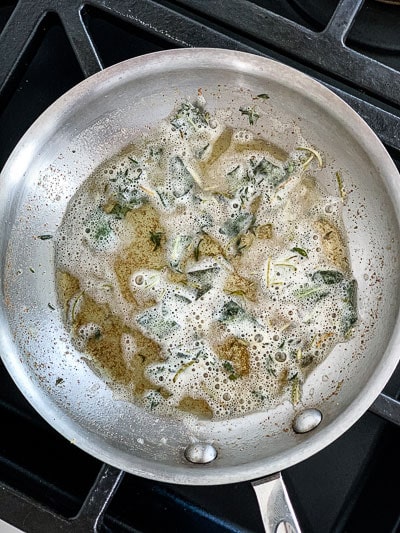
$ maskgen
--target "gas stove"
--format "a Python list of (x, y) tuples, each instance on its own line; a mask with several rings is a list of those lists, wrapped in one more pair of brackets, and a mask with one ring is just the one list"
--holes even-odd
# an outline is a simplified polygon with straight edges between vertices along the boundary
[[(313, 0), (210, 0), (89, 0), (21, 0), (1, 2), (0, 10), (0, 169), (20, 138), (40, 113), (66, 91), (86, 77), (121, 60), (159, 50), (182, 47), (216, 47), (246, 51), (275, 59), (303, 71), (329, 87), (354, 108), (379, 136), (400, 169), (400, 6), (372, 0), (331, 0), (324, 2)], [(263, 528), (251, 482), (207, 487), (180, 486), (152, 481), (124, 473), (89, 456), (57, 433), (29, 406), (0, 362), (0, 415), (3, 429), (0, 441), (0, 519), (28, 533), (73, 531), (136, 532), (262, 532)], [(283, 476), (304, 533), (377, 531), (385, 533), (400, 531), (400, 504), (397, 492), (392, 490), (400, 476), (398, 453), (400, 441), (400, 366), (372, 407), (354, 426), (335, 442), (309, 459), (284, 471)]]

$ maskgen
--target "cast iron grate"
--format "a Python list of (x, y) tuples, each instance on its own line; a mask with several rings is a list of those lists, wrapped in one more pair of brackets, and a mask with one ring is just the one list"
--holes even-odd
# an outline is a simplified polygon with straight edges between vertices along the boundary
[[(306, 72), (328, 86), (358, 111), (385, 143), (400, 168), (400, 120), (399, 71), (373, 59), (375, 52), (361, 50), (353, 36), (364, 7), (362, 0), (335, 0), (322, 23), (300, 17), (293, 0), (279, 2), (234, 0), (230, 1), (166, 0), (93, 0), (89, 1), (21, 0), (5, 3), (0, 9), (0, 140), (0, 167), (4, 163), (21, 136), (38, 115), (59, 96), (86, 76), (123, 59), (161, 49), (188, 46), (201, 46), (231, 48), (269, 56)], [(236, 531), (262, 531), (253, 494), (248, 483), (216, 487), (182, 487), (154, 482), (125, 474), (86, 455), (53, 431), (26, 403), (0, 363), (0, 414), (7, 430), (0, 447), (0, 517), (29, 532), (58, 531), (199, 531), (221, 532)], [(400, 389), (399, 369), (371, 410), (397, 424), (391, 424), (369, 412), (339, 440), (309, 460), (287, 470), (284, 475), (302, 526), (307, 532), (367, 530), (376, 518), (364, 509), (373, 501), (384, 510), (376, 526), (381, 532), (394, 531), (399, 524), (399, 510), (396, 500), (375, 489), (374, 484), (400, 475), (396, 452), (399, 441), (399, 406), (394, 400)], [(16, 428), (24, 426), (24, 440), (19, 443)], [(397, 65), (395, 57), (389, 64)]]

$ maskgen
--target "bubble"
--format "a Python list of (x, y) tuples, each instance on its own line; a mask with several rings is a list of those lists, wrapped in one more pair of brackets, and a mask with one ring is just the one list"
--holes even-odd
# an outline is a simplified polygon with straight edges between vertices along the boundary
[(280, 352), (280, 351), (275, 353), (275, 360), (279, 362), (283, 362), (286, 361), (287, 356), (286, 355), (284, 352)]

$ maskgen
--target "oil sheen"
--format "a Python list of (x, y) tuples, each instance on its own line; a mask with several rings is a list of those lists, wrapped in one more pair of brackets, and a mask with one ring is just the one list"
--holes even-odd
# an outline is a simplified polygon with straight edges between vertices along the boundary
[(57, 290), (66, 326), (77, 349), (91, 361), (91, 365), (109, 383), (124, 391), (125, 398), (157, 413), (175, 415), (184, 412), (207, 418), (227, 418), (269, 408), (283, 401), (300, 402), (304, 380), (338, 343), (347, 341), (357, 320), (356, 283), (352, 276), (342, 219), (340, 194), (331, 197), (318, 185), (317, 176), (323, 157), (300, 136), (290, 154), (275, 146), (256, 130), (256, 114), (251, 107), (235, 111), (249, 119), (243, 130), (230, 125), (222, 112), (210, 117), (201, 101), (181, 103), (161, 124), (137, 138), (122, 152), (104, 163), (83, 183), (70, 202), (56, 237)]

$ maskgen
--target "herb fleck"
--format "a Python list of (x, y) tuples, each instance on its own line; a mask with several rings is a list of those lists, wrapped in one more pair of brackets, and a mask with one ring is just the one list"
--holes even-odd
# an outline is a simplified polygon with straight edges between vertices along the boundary
[(222, 365), (227, 372), (229, 372), (229, 374), (228, 379), (233, 380), (231, 381), (238, 379), (239, 376), (237, 375), (233, 366), (229, 361), (224, 361)]
[(291, 249), (291, 251), (297, 253), (303, 257), (308, 257), (308, 255), (307, 251), (303, 249), (298, 247), (295, 247)]
[(344, 201), (346, 194), (344, 188), (342, 176), (340, 172), (336, 172), (336, 178), (338, 186), (339, 194), (342, 201)]
[(196, 263), (199, 259), (200, 255), (200, 245), (203, 239), (200, 239), (194, 249), (194, 256)]
[(53, 235), (50, 235), (46, 234), (44, 235), (40, 235), (37, 237), (41, 240), (48, 240), (53, 238)]
[(159, 248), (161, 244), (161, 240), (164, 234), (163, 232), (152, 232), (151, 230), (150, 235), (150, 240), (154, 245), (153, 251), (155, 251)]
[(250, 125), (254, 125), (260, 116), (256, 111), (254, 105), (253, 107), (249, 106), (247, 107), (240, 107), (239, 110), (240, 111), (242, 115), (246, 115), (248, 117), (249, 123)]
[(132, 208), (127, 205), (122, 205), (118, 203), (116, 203), (113, 207), (110, 212), (110, 214), (114, 214), (117, 219), (123, 219), (126, 215), (131, 209)]

